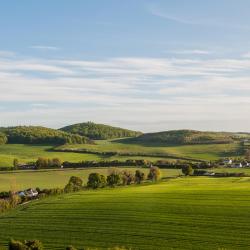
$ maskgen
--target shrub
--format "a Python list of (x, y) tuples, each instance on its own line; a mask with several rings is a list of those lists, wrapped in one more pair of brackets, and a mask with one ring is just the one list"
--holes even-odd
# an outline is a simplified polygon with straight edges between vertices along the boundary
[(28, 240), (23, 241), (19, 241), (11, 239), (9, 243), (9, 250), (43, 250), (43, 246), (41, 242), (38, 240), (32, 240), (26, 241)]
[(108, 186), (114, 187), (115, 186), (121, 184), (121, 179), (122, 181), (121, 175), (118, 173), (111, 173), (111, 174), (107, 176), (107, 182)]
[(67, 247), (66, 246), (66, 250), (76, 250), (78, 249), (71, 245)]
[(141, 170), (136, 170), (135, 175), (135, 183), (139, 184), (145, 179), (145, 175), (144, 172), (140, 171)]
[(154, 181), (158, 181), (161, 177), (161, 172), (159, 168), (154, 166), (151, 166), (150, 169), (148, 176), (148, 179)]
[(91, 173), (88, 178), (87, 186), (94, 189), (98, 188), (103, 187), (106, 185), (106, 181), (104, 176), (99, 174), (100, 173)]
[(81, 178), (80, 177), (72, 176), (69, 181), (67, 185), (65, 186), (64, 191), (68, 193), (71, 192), (73, 192), (81, 190), (83, 186), (83, 182)]
[(182, 173), (187, 176), (189, 176), (193, 174), (193, 169), (191, 165), (186, 165), (182, 167)]
[(135, 177), (130, 171), (124, 170), (121, 174), (122, 181), (123, 185), (129, 185), (134, 181)]

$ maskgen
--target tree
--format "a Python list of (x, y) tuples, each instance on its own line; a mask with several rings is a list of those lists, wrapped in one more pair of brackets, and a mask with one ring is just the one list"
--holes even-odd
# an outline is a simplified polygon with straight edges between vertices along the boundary
[(135, 175), (135, 183), (139, 184), (145, 179), (145, 175), (144, 172), (140, 171), (141, 170), (136, 170)]
[(35, 164), (37, 169), (46, 168), (48, 167), (48, 159), (40, 157), (39, 157), (36, 162), (36, 164)]
[(246, 160), (250, 161), (250, 149), (246, 150), (245, 156)]
[(71, 177), (67, 185), (65, 186), (64, 191), (68, 193), (69, 192), (73, 192), (81, 190), (83, 186), (83, 182), (81, 178), (80, 177), (72, 176)]
[(78, 249), (71, 245), (67, 247), (66, 246), (66, 250), (76, 250)]
[(187, 176), (189, 176), (193, 174), (193, 169), (191, 165), (186, 165), (182, 167), (182, 173)]
[(52, 161), (52, 166), (55, 167), (61, 167), (62, 165), (62, 161), (58, 158), (53, 158)]
[(124, 170), (121, 174), (122, 181), (123, 185), (129, 185), (134, 181), (135, 177), (130, 171)]
[(99, 174), (100, 173), (91, 173), (88, 178), (87, 186), (94, 189), (98, 188), (103, 187), (106, 185), (106, 181), (104, 176)]
[(120, 174), (119, 173), (115, 173), (115, 172), (107, 176), (107, 182), (108, 186), (109, 186), (113, 187), (120, 184), (122, 179)]
[(27, 241), (28, 240), (20, 241), (11, 239), (9, 243), (9, 250), (43, 250), (43, 246), (41, 242), (39, 240), (35, 240)]
[(155, 166), (151, 166), (150, 169), (148, 176), (148, 179), (154, 181), (158, 181), (161, 177), (161, 172), (159, 168)]
[(19, 164), (19, 162), (17, 158), (16, 157), (13, 161), (13, 165), (14, 169), (17, 169)]

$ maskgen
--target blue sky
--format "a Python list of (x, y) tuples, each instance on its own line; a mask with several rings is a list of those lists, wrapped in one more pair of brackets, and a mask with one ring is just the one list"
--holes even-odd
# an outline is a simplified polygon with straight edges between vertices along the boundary
[(116, 0), (67, 0), (19, 1), (0, 1), (0, 126), (31, 124), (58, 127), (77, 122), (92, 121), (146, 131), (153, 131), (185, 128), (205, 130), (250, 131), (250, 117), (249, 113), (250, 95), (250, 19), (250, 1), (244, 0), (181, 1), (133, 0), (120, 1)]

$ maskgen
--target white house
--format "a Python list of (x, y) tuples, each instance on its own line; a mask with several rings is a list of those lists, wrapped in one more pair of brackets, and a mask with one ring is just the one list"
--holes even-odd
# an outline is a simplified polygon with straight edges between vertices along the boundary
[(233, 160), (231, 159), (226, 159), (222, 162), (227, 165), (231, 165), (233, 162)]

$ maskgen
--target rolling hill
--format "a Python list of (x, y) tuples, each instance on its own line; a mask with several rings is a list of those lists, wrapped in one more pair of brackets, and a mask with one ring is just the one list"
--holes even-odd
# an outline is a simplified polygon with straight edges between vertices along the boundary
[(191, 130), (171, 130), (173, 131), (168, 131), (153, 133), (149, 133), (143, 134), (135, 138), (128, 139), (128, 141), (138, 143), (159, 143), (163, 144), (182, 145), (205, 144), (223, 144), (235, 142), (233, 141), (238, 138), (232, 133), (216, 132), (206, 132)]
[(85, 136), (91, 139), (98, 140), (102, 140), (118, 138), (129, 137), (134, 137), (138, 136), (142, 134), (141, 132), (120, 128), (102, 124), (96, 124), (91, 122), (87, 122), (85, 123), (81, 123), (68, 126), (62, 128), (59, 130), (66, 132), (79, 135), (81, 136)]
[[(53, 129), (43, 127), (39, 126), (19, 126), (17, 127), (0, 128), (0, 133), (1, 131), (2, 136), (0, 134), (0, 141), (2, 137), (3, 138), (2, 140), (11, 144), (15, 143), (16, 144), (58, 144), (73, 143), (71, 144), (80, 143), (89, 143), (92, 141), (87, 138), (83, 136), (71, 134), (69, 133)], [(3, 139), (7, 137), (7, 141)]]

